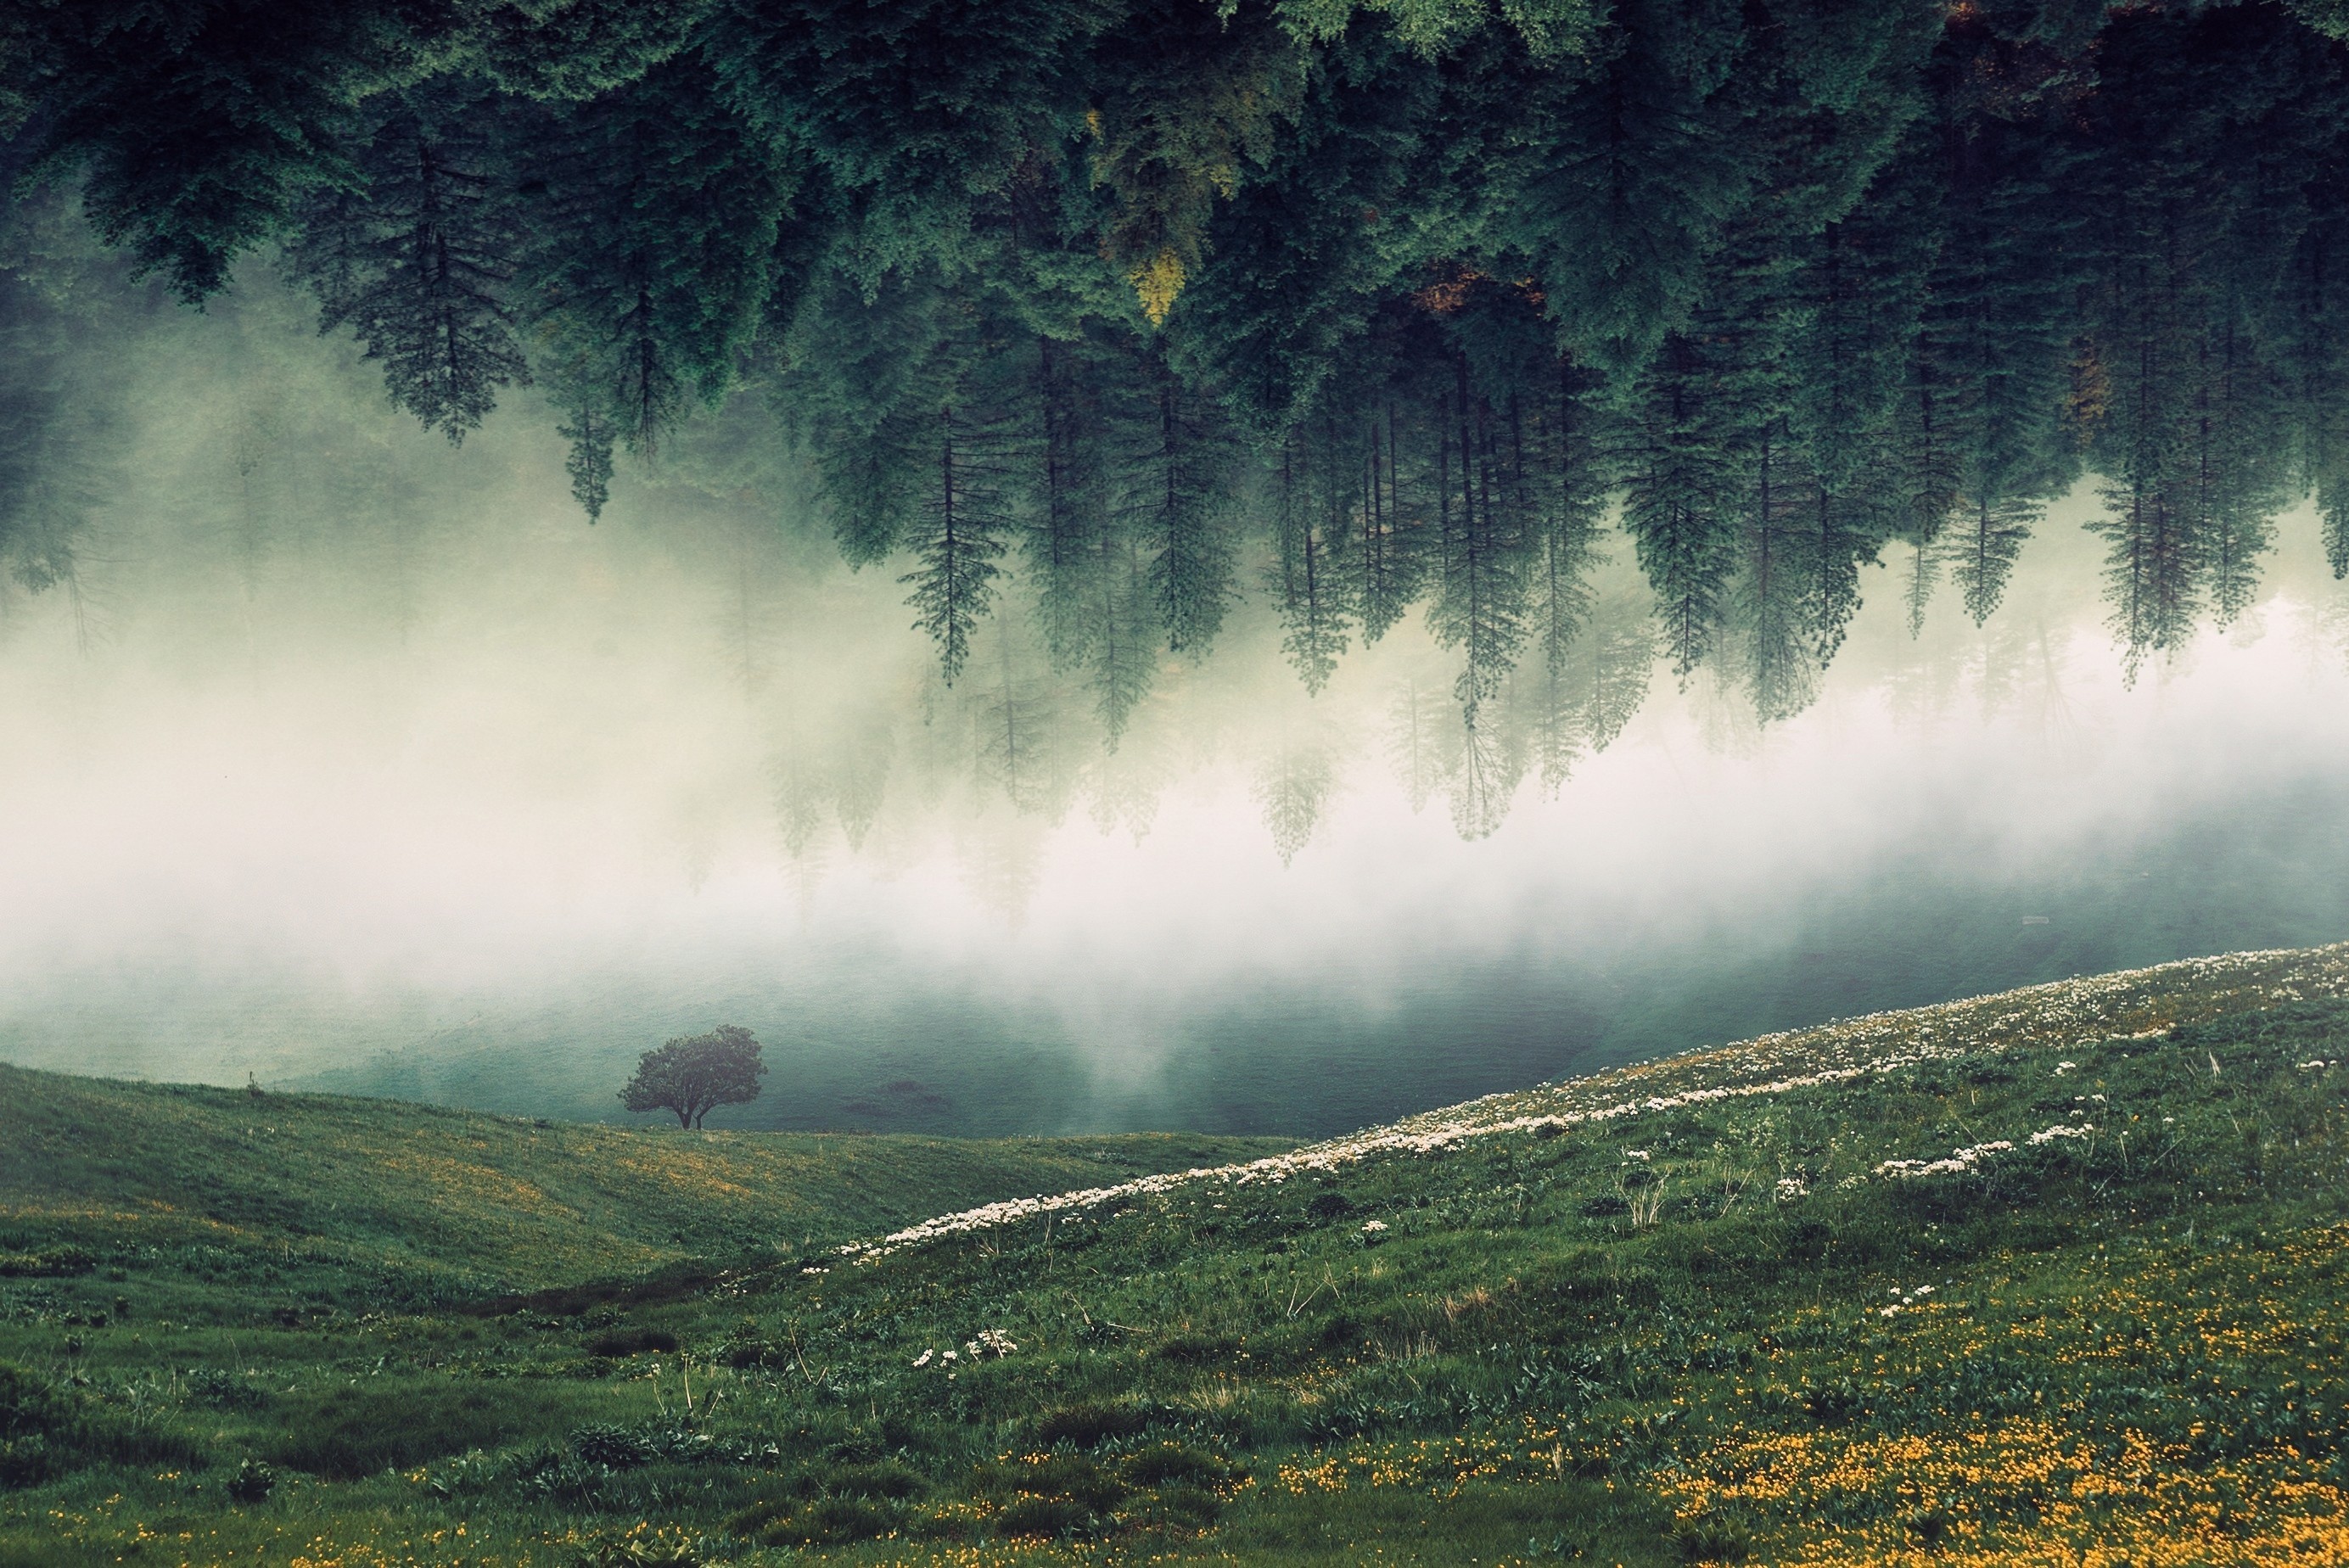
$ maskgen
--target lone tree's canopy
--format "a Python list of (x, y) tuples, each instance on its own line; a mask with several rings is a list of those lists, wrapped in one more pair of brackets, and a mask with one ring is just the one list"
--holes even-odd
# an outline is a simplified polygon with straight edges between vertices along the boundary
[(642, 1056), (636, 1072), (619, 1096), (626, 1109), (637, 1113), (666, 1109), (677, 1115), (681, 1128), (699, 1127), (708, 1111), (719, 1106), (748, 1103), (761, 1093), (759, 1079), (768, 1070), (761, 1058), (761, 1046), (747, 1028), (723, 1024), (707, 1034), (672, 1039)]

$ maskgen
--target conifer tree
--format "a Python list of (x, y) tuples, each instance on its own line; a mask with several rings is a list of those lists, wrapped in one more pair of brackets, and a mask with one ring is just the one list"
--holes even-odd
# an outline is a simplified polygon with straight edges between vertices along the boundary
[(1350, 500), (1371, 530), (1379, 480), (1372, 463), (1359, 487), (1344, 483), (1350, 473), (1310, 473), (1315, 455), (1335, 468), (1341, 449), (1326, 420), (1319, 450), (1310, 449), (1299, 431), (1291, 431), (1279, 450), (1273, 500), (1275, 562), (1268, 575), (1277, 595), (1283, 633), (1282, 646), (1309, 695), (1319, 695), (1346, 648), (1348, 634), (1340, 574), (1340, 544), (1350, 540), (1356, 518), (1344, 509)]
[(1100, 625), (1090, 611), (1093, 576), (1103, 565), (1100, 536), (1109, 524), (1102, 416), (1088, 346), (1039, 335), (1037, 344), (1033, 455), (1026, 464), (1031, 489), (1025, 537), (1030, 574), (1037, 584), (1036, 613), (1053, 668), (1065, 671), (1080, 665), (1091, 651)]
[(1203, 655), (1215, 636), (1235, 595), (1235, 549), (1226, 514), (1230, 477), (1229, 438), (1211, 403), (1181, 381), (1163, 353), (1153, 351), (1134, 362), (1126, 393), (1120, 463), (1115, 480), (1124, 531), (1146, 552), (1148, 588), (1168, 650)]
[(509, 290), (520, 242), (516, 211), (502, 198), (492, 135), (496, 107), (478, 94), (418, 88), (394, 96), (388, 115), (356, 154), (358, 189), (336, 191), (312, 206), (289, 259), (320, 299), (322, 330), (350, 326), (371, 360), (380, 361), (392, 401), (457, 443), (492, 410), (500, 387), (530, 382)]
[(1497, 409), (1471, 389), (1465, 356), (1455, 360), (1455, 386), (1438, 411), (1439, 562), (1429, 620), (1440, 644), (1459, 651), (1463, 666), (1454, 696), (1473, 733), (1481, 707), (1499, 696), (1517, 661), (1526, 632), (1528, 546), (1532, 536), (1518, 482), (1516, 430), (1508, 409)]
[(698, 60), (681, 56), (623, 88), (520, 130), (528, 158), (523, 182), (534, 195), (530, 218), (536, 242), (523, 266), (528, 288), (540, 304), (546, 377), (583, 429), (606, 427), (631, 454), (649, 458), (691, 406), (713, 404), (730, 389), (768, 298), (781, 211), (796, 183), (796, 173), (725, 107)]
[(236, 258), (286, 230), (311, 198), (359, 184), (352, 140), (364, 130), (354, 108), (372, 94), (414, 82), (440, 53), (463, 42), (464, 8), (439, 0), (416, 5), (382, 0), (290, 7), (257, 0), (207, 0), (160, 7), (130, 0), (10, 9), (19, 29), (0, 70), (34, 128), (40, 171), (78, 177), (83, 206), (105, 242), (128, 248), (140, 271), (161, 273), (181, 299), (195, 304), (224, 288)]
[(1762, 430), (1752, 452), (1753, 480), (1742, 517), (1739, 567), (1733, 589), (1733, 620), (1743, 634), (1742, 678), (1758, 717), (1765, 723), (1793, 716), (1813, 700), (1823, 658), (1817, 657), (1806, 601), (1811, 576), (1805, 552), (1818, 542), (1816, 534), (1803, 528), (1810, 511), (1811, 488), (1803, 470), (1795, 465), (1783, 424)]
[(960, 676), (976, 626), (992, 606), (1011, 521), (1003, 508), (1002, 431), (969, 410), (948, 404), (939, 408), (930, 448), (931, 476), (921, 490), (912, 544), (916, 566), (899, 580), (914, 588), (907, 603), (916, 610), (916, 627), (928, 633), (939, 647), (942, 677), (949, 686)]
[(1097, 562), (1090, 575), (1095, 627), (1091, 642), (1090, 676), (1106, 748), (1114, 752), (1137, 707), (1150, 691), (1157, 672), (1158, 623), (1154, 614), (1144, 552), (1128, 519), (1119, 517), (1097, 534)]
[(1720, 395), (1697, 345), (1681, 335), (1667, 339), (1655, 369), (1642, 379), (1636, 404), (1628, 415), (1619, 461), (1625, 473), (1624, 525), (1634, 540), (1636, 555), (1654, 591), (1662, 641), (1675, 672), (1684, 679), (1712, 654), (1733, 564), (1738, 492), (1733, 431), (1717, 406)]
[(1978, 627), (1983, 624), (1998, 606), (2015, 562), (2031, 536), (2042, 511), (2037, 502), (2000, 498), (1986, 493), (1965, 500), (1948, 542), (1949, 554), (1967, 613)]

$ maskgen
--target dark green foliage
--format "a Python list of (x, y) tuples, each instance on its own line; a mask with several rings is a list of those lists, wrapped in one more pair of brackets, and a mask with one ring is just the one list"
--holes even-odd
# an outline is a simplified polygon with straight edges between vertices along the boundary
[(564, 1399), (553, 1391), (509, 1383), (502, 1386), (439, 1380), (371, 1379), (281, 1400), (274, 1418), (277, 1429), (267, 1455), (276, 1464), (325, 1478), (348, 1480), (475, 1449), (495, 1449), (547, 1428), (564, 1409)]
[(357, 157), (357, 189), (335, 191), (310, 211), (290, 259), (321, 300), (322, 328), (351, 327), (371, 358), (384, 362), (387, 387), (395, 402), (457, 442), (492, 410), (499, 388), (530, 381), (509, 289), (522, 246), (519, 215), (505, 201), (494, 129), (499, 106), (477, 94), (419, 88), (404, 94)]
[(1309, 1215), (1325, 1222), (1343, 1218), (1353, 1211), (1353, 1203), (1344, 1193), (1338, 1191), (1325, 1191), (1315, 1195), (1307, 1205)]
[(1235, 1469), (1231, 1464), (1193, 1446), (1169, 1441), (1143, 1449), (1128, 1456), (1118, 1468), (1125, 1482), (1135, 1487), (1159, 1487), (1172, 1481), (1211, 1487), (1235, 1480)]
[(590, 1337), (585, 1346), (590, 1354), (611, 1357), (622, 1357), (651, 1353), (670, 1353), (678, 1350), (678, 1342), (674, 1335), (662, 1330), (639, 1327), (626, 1327), (608, 1330)]
[(427, 52), (450, 42), (459, 31), (459, 8), (447, 5), (355, 4), (288, 9), (256, 0), (216, 0), (175, 7), (114, 0), (100, 4), (40, 6), (30, 49), (13, 55), (6, 67), (13, 91), (30, 91), (39, 155), (48, 170), (79, 174), (90, 220), (109, 242), (128, 247), (142, 269), (162, 271), (181, 298), (196, 302), (225, 286), (234, 258), (287, 227), (311, 195), (361, 183), (349, 148), (360, 122), (354, 105), (419, 71)]
[(750, 1031), (735, 1025), (721, 1025), (707, 1034), (673, 1039), (644, 1054), (635, 1075), (618, 1096), (630, 1111), (667, 1110), (678, 1117), (679, 1128), (698, 1128), (711, 1109), (750, 1102), (761, 1093), (758, 1080), (767, 1073), (760, 1044)]
[(802, 1509), (759, 1526), (756, 1536), (763, 1543), (781, 1545), (809, 1545), (848, 1542), (876, 1538), (893, 1531), (898, 1523), (897, 1516), (885, 1506), (855, 1497), (823, 1497)]
[(585, 99), (628, 83), (687, 46), (711, 7), (711, 0), (526, 0), (485, 7), (478, 24), (478, 52), (484, 71), (507, 91), (539, 99)]
[(530, 246), (520, 265), (527, 293), (538, 303), (537, 330), (547, 344), (545, 379), (574, 426), (574, 447), (605, 452), (615, 440), (637, 455), (651, 456), (692, 405), (713, 405), (730, 389), (769, 296), (779, 225), (798, 184), (792, 164), (729, 109), (694, 60), (667, 62), (568, 114), (522, 115), (515, 129)]
[(276, 1482), (274, 1472), (266, 1464), (248, 1459), (240, 1461), (238, 1469), (226, 1483), (226, 1491), (233, 1501), (248, 1507), (255, 1506), (267, 1501), (274, 1491)]
[(57, 1393), (20, 1367), (0, 1361), (0, 1489), (35, 1486), (47, 1480), (59, 1463), (52, 1449), (74, 1424), (69, 1406)]
[(916, 569), (900, 579), (914, 590), (907, 602), (916, 612), (916, 628), (927, 632), (939, 647), (941, 676), (949, 686), (963, 669), (975, 629), (991, 607), (1009, 524), (999, 496), (1001, 435), (981, 416), (948, 404), (939, 407), (926, 445), (933, 456), (933, 469), (921, 488), (912, 525)]
[(1035, 1424), (1036, 1441), (1048, 1446), (1066, 1443), (1080, 1448), (1091, 1449), (1115, 1439), (1129, 1437), (1146, 1429), (1149, 1424), (1147, 1413), (1138, 1408), (1092, 1402), (1069, 1405), (1044, 1414)]
[[(1284, 651), (1309, 693), (1418, 605), (1459, 661), (1450, 790), (1464, 830), (1489, 831), (1526, 772), (1553, 788), (1620, 726), (1656, 650), (1684, 677), (1715, 662), (1769, 721), (1807, 705), (1858, 606), (1865, 566), (1891, 563), (1916, 627), (1944, 581), (1985, 622), (2044, 506), (2092, 469), (2105, 484), (2113, 627), (2135, 663), (2246, 613), (2284, 506), (2313, 490), (2335, 568), (2349, 572), (2349, 339), (2340, 299), (2349, 94), (2323, 6), (1621, 4), (1303, 0), (1231, 7), (1031, 0), (978, 14), (927, 0), (766, 7), (706, 0), (339, 6), (291, 20), (237, 0), (192, 6), (68, 5), (10, 11), (0, 122), (21, 128), (0, 169), (76, 181), (98, 231), (194, 299), (219, 290), (235, 255), (272, 239), (419, 419), (459, 438), (512, 387), (540, 386), (591, 520), (611, 501), (617, 459), (705, 465), (719, 441), (671, 438), (749, 377), (775, 403), (792, 446), (720, 469), (813, 476), (845, 558), (860, 566), (894, 556), (950, 681), (1007, 597), (1033, 611), (1053, 673), (1081, 681), (1114, 748), (1168, 652), (1203, 654), (1245, 593), (1275, 594)], [(76, 539), (103, 491), (103, 435), (51, 298), (13, 298), (0, 277), (0, 330), (22, 371), (0, 402), (0, 551), (28, 587), (71, 582)], [(1655, 596), (1652, 638), (1594, 622), (1588, 577), (1614, 502)]]
[(44, 253), (57, 248), (65, 216), (52, 199), (0, 204), (0, 359), (8, 368), (0, 381), (0, 592), (12, 585), (34, 593), (73, 583), (82, 537), (107, 497), (113, 470), (109, 457), (117, 402), (107, 361), (109, 334), (98, 319), (98, 283), (57, 267)]
[(30, 1251), (0, 1253), (0, 1276), (45, 1277), (80, 1275), (89, 1274), (97, 1265), (97, 1258), (88, 1249), (67, 1243)]

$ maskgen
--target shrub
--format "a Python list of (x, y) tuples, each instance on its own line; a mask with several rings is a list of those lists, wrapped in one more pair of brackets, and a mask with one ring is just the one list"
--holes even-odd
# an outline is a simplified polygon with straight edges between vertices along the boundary
[(36, 1277), (58, 1277), (85, 1274), (93, 1271), (97, 1265), (96, 1256), (86, 1249), (72, 1245), (62, 1245), (36, 1251), (0, 1252), (0, 1276)]
[(876, 1463), (848, 1466), (823, 1479), (825, 1490), (836, 1495), (900, 1500), (918, 1495), (927, 1489), (926, 1479), (904, 1464), (892, 1460)]
[(574, 1454), (583, 1461), (618, 1470), (637, 1467), (649, 1462), (655, 1456), (653, 1448), (643, 1437), (624, 1428), (605, 1424), (580, 1427), (570, 1433), (569, 1445)]
[(65, 1434), (73, 1425), (73, 1410), (52, 1389), (19, 1367), (0, 1361), (0, 1491), (38, 1485), (63, 1468), (52, 1440)]
[(1323, 1322), (1315, 1336), (1322, 1346), (1334, 1349), (1356, 1343), (1361, 1336), (1364, 1329), (1361, 1322), (1350, 1313), (1340, 1311)]
[(1194, 1529), (1203, 1529), (1213, 1525), (1221, 1515), (1224, 1501), (1216, 1492), (1204, 1487), (1176, 1481), (1158, 1491), (1153, 1501), (1152, 1511), (1164, 1520)]
[(830, 1497), (819, 1500), (795, 1514), (774, 1521), (758, 1532), (758, 1540), (764, 1545), (810, 1545), (850, 1542), (878, 1538), (895, 1529), (895, 1520), (890, 1510), (857, 1498)]
[(889, 1446), (884, 1433), (858, 1429), (829, 1445), (824, 1451), (826, 1459), (836, 1464), (863, 1465), (877, 1463), (886, 1456)]
[(34, 1433), (0, 1439), (0, 1491), (36, 1486), (50, 1478), (57, 1468), (45, 1435)]
[(640, 1327), (622, 1327), (596, 1335), (585, 1342), (585, 1348), (591, 1355), (617, 1358), (650, 1352), (673, 1353), (678, 1349), (678, 1342), (675, 1336), (665, 1331)]
[(388, 1377), (329, 1390), (285, 1411), (282, 1435), (267, 1456), (276, 1463), (330, 1479), (349, 1480), (471, 1449), (493, 1449), (554, 1424), (560, 1413), (550, 1393), (508, 1383), (494, 1387), (449, 1382), (419, 1384)]
[(1092, 1448), (1112, 1439), (1131, 1436), (1144, 1430), (1148, 1424), (1146, 1414), (1138, 1408), (1083, 1401), (1049, 1412), (1039, 1422), (1035, 1430), (1039, 1441), (1047, 1446), (1068, 1443), (1080, 1448)]
[(748, 1369), (769, 1366), (781, 1367), (787, 1365), (790, 1358), (768, 1341), (753, 1336), (745, 1336), (730, 1340), (722, 1348), (721, 1358), (728, 1367), (737, 1369)]
[(1683, 1561), (1692, 1564), (1734, 1563), (1744, 1562), (1751, 1551), (1750, 1543), (1743, 1532), (1726, 1522), (1698, 1520), (1688, 1522), (1673, 1533)]
[(267, 1500), (275, 1487), (275, 1475), (269, 1466), (248, 1458), (242, 1461), (237, 1471), (226, 1483), (227, 1494), (235, 1501), (249, 1506), (258, 1505)]
[(573, 1561), (573, 1568), (701, 1568), (702, 1559), (695, 1549), (685, 1543), (667, 1543), (634, 1539), (624, 1539), (599, 1543), (582, 1552)]
[(58, 1429), (69, 1419), (69, 1408), (49, 1387), (16, 1365), (0, 1361), (0, 1439), (34, 1435), (46, 1436)]
[(1171, 1337), (1155, 1346), (1150, 1354), (1157, 1358), (1180, 1364), (1195, 1364), (1227, 1359), (1238, 1349), (1237, 1341), (1218, 1336), (1180, 1335)]
[(254, 1410), (264, 1408), (271, 1403), (268, 1391), (252, 1380), (224, 1369), (213, 1367), (195, 1367), (186, 1374), (185, 1382), (191, 1398), (221, 1409)]
[(1185, 1482), (1210, 1487), (1228, 1480), (1234, 1475), (1234, 1469), (1221, 1459), (1189, 1445), (1168, 1441), (1143, 1449), (1129, 1456), (1119, 1468), (1124, 1480), (1137, 1487), (1157, 1487), (1169, 1482)]
[(798, 1500), (787, 1495), (770, 1495), (761, 1497), (725, 1517), (722, 1526), (729, 1534), (746, 1539), (755, 1537), (768, 1526), (788, 1516), (797, 1505)]
[(1804, 1402), (1810, 1416), (1822, 1426), (1841, 1425), (1866, 1412), (1867, 1398), (1863, 1389), (1847, 1378), (1838, 1377), (1822, 1384), (1808, 1386), (1804, 1389)]
[(1071, 1498), (1027, 1494), (1018, 1498), (1000, 1514), (997, 1525), (1003, 1534), (1010, 1536), (1055, 1537), (1085, 1532), (1093, 1522), (1094, 1513), (1082, 1503)]
[(964, 1542), (971, 1541), (978, 1532), (978, 1522), (968, 1511), (950, 1506), (915, 1514), (906, 1521), (904, 1528), (910, 1538), (926, 1541)]
[(1786, 1261), (1798, 1264), (1816, 1264), (1825, 1258), (1834, 1240), (1834, 1233), (1829, 1225), (1816, 1218), (1806, 1216), (1786, 1222), (1779, 1230), (1779, 1248)]
[(1027, 1462), (988, 1467), (978, 1477), (981, 1490), (1002, 1497), (1039, 1496), (1067, 1500), (1079, 1504), (1088, 1516), (1106, 1513), (1125, 1499), (1131, 1490), (1123, 1480), (1097, 1461), (1083, 1456), (1059, 1454)]
[(1307, 1205), (1308, 1213), (1317, 1220), (1332, 1221), (1342, 1218), (1353, 1212), (1354, 1204), (1343, 1192), (1332, 1191), (1317, 1194)]

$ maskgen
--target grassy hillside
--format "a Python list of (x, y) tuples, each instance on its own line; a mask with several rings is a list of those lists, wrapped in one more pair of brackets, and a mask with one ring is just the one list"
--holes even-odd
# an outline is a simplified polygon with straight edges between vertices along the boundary
[(984, 1197), (1034, 1193), (1288, 1148), (1289, 1141), (1170, 1135), (982, 1140), (901, 1136), (781, 1135), (549, 1123), (386, 1101), (90, 1080), (0, 1066), (8, 1136), (0, 1141), (0, 1221), (15, 1230), (104, 1250), (203, 1245), (265, 1267), (288, 1247), (302, 1249), (310, 1270), (337, 1263), (372, 1276), (364, 1288), (400, 1301), (459, 1299), (680, 1266), (730, 1253), (816, 1247)]
[[(777, 1140), (797, 1175), (759, 1163), (762, 1139), (713, 1141), (523, 1125), (334, 1100), (260, 1102), (16, 1075), (3, 1081), (12, 1124), (39, 1126), (46, 1155), (1, 1154), (10, 1205), (0, 1304), (0, 1563), (253, 1563), (272, 1568), (788, 1563), (2349, 1563), (2349, 1466), (2341, 1449), (2349, 1321), (2349, 947), (2202, 961), (1803, 1031), (1490, 1099), (1302, 1150), (973, 1208), (817, 1250), (807, 1193), (852, 1190), (811, 1141)], [(972, 1149), (891, 1140), (939, 1182), (1129, 1141)], [(676, 1264), (698, 1212), (789, 1246), (708, 1274)], [(636, 1288), (492, 1299), (492, 1288), (579, 1281), (621, 1266), (669, 1269)], [(641, 1199), (665, 1207), (607, 1246), (597, 1226)], [(196, 1223), (272, 1238), (274, 1253), (193, 1240)], [(104, 1104), (117, 1130), (79, 1149), (88, 1106)], [(410, 1140), (482, 1173), (445, 1180)], [(761, 1231), (763, 1204), (802, 1205)]]

